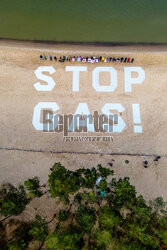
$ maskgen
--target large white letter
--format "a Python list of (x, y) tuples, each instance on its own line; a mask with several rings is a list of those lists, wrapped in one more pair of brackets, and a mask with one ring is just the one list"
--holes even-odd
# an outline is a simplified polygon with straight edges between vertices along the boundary
[(49, 72), (51, 74), (55, 73), (57, 71), (51, 66), (41, 66), (36, 70), (34, 71), (36, 72), (34, 72), (37, 78), (37, 79), (45, 81), (49, 84), (46, 85), (42, 84), (39, 82), (35, 83), (34, 86), (37, 91), (50, 91), (54, 88), (56, 84), (52, 78), (52, 77), (42, 74), (42, 72)]
[[(140, 67), (124, 67), (124, 72), (125, 88), (125, 92), (132, 92), (132, 84), (141, 84), (145, 79), (145, 74), (144, 70)], [(138, 77), (134, 78), (133, 79), (131, 75), (132, 73), (133, 72), (138, 73)]]
[[(113, 92), (117, 87), (117, 71), (112, 67), (97, 67), (93, 70), (92, 75), (92, 84), (94, 88), (97, 92)], [(109, 72), (110, 74), (110, 85), (106, 86), (100, 85), (99, 80), (99, 73), (101, 72)]]
[(32, 123), (35, 129), (38, 130), (43, 130), (43, 123), (40, 122), (40, 117), (42, 108), (43, 109), (53, 109), (51, 110), (55, 111), (59, 110), (59, 105), (58, 107), (57, 103), (53, 102), (41, 102), (37, 104), (34, 109), (33, 118)]
[[(119, 103), (107, 103), (103, 106), (102, 111), (103, 113), (108, 116), (111, 115), (115, 115), (109, 111), (112, 109), (113, 110), (118, 110), (118, 112), (123, 112), (125, 110), (123, 106)], [(122, 118), (119, 115), (118, 118), (118, 124), (116, 125), (112, 125), (112, 130), (110, 129), (108, 130), (115, 132), (121, 133), (125, 127), (126, 125)]]
[(79, 90), (79, 72), (85, 72), (87, 71), (87, 67), (83, 66), (66, 66), (66, 71), (72, 71), (73, 73), (73, 84), (72, 88), (73, 92), (78, 92)]

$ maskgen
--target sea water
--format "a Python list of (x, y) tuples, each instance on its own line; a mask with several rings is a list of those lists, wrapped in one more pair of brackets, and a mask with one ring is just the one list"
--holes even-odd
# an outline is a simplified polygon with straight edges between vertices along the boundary
[(167, 0), (0, 0), (0, 38), (35, 40), (66, 42), (111, 42), (150, 43), (167, 43)]

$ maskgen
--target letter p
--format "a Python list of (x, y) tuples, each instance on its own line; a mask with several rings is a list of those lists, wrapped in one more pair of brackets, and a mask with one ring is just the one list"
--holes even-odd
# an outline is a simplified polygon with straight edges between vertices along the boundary
[[(132, 92), (132, 84), (141, 84), (145, 79), (145, 74), (144, 70), (140, 67), (124, 67), (124, 72), (125, 88), (125, 93), (130, 92)], [(132, 72), (138, 73), (138, 77), (132, 77)]]

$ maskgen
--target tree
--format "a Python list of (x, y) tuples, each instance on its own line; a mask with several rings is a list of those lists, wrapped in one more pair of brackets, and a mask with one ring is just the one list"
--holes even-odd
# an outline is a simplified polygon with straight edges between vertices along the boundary
[(60, 247), (60, 243), (59, 236), (57, 232), (52, 232), (54, 233), (49, 234), (46, 239), (46, 246), (47, 250), (57, 249), (61, 249)]
[(149, 232), (147, 230), (148, 225), (146, 224), (145, 226), (136, 224), (137, 223), (130, 223), (128, 229), (127, 233), (129, 237), (132, 241), (138, 241), (146, 247), (153, 249), (157, 249), (159, 246), (159, 240), (153, 235), (149, 234)]
[(156, 237), (158, 237), (162, 243), (162, 244), (166, 245), (167, 248), (167, 215), (163, 213), (163, 216), (159, 216), (159, 214), (155, 216), (155, 212), (154, 211), (153, 217), (153, 221), (150, 222), (153, 222), (149, 224), (151, 224), (150, 227), (154, 233)]
[(135, 242), (131, 240), (129, 243), (126, 239), (120, 238), (120, 240), (115, 243), (115, 249), (122, 250), (147, 250), (147, 248), (143, 246), (140, 242)]
[(108, 187), (107, 182), (105, 179), (102, 179), (99, 184), (99, 189), (102, 191), (107, 191)]
[(41, 217), (42, 216), (36, 215), (35, 220), (32, 222), (31, 226), (31, 230), (30, 228), (29, 233), (33, 238), (33, 239), (37, 240), (41, 242), (45, 239), (48, 234), (48, 227), (46, 222), (44, 218), (43, 220)]
[(136, 201), (131, 208), (131, 217), (133, 220), (135, 222), (145, 225), (145, 224), (150, 222), (152, 213), (152, 208), (146, 204), (146, 202), (142, 196), (140, 194), (140, 196), (136, 198)]
[(69, 216), (68, 211), (64, 210), (60, 210), (58, 215), (58, 219), (61, 221), (66, 221), (67, 220)]
[(118, 209), (118, 210), (122, 207), (126, 208), (130, 208), (131, 210), (132, 206), (136, 203), (136, 192), (135, 187), (130, 184), (129, 179), (128, 177), (123, 178), (125, 179), (120, 178), (117, 182), (115, 178), (113, 178), (110, 184), (111, 186), (111, 192), (112, 190), (110, 197), (109, 195), (111, 201), (110, 205), (113, 205), (114, 207), (114, 209)]
[(6, 227), (2, 224), (4, 223), (0, 223), (0, 249), (4, 249), (3, 248), (7, 243), (7, 242)]
[(92, 169), (84, 169), (82, 170), (83, 174), (84, 177), (82, 186), (86, 188), (91, 188), (93, 189), (95, 187), (97, 179), (99, 176), (99, 174), (97, 170), (93, 167)]
[(102, 207), (99, 211), (99, 224), (100, 224), (102, 228), (110, 230), (110, 234), (114, 229), (116, 232), (117, 227), (120, 223), (121, 222), (121, 218), (117, 215), (115, 213), (112, 209), (107, 206)]
[(69, 249), (78, 250), (82, 249), (83, 243), (82, 233), (81, 233), (80, 229), (75, 226), (71, 225), (66, 229), (68, 230), (65, 230), (60, 233), (60, 238), (59, 236), (61, 243), (62, 249)]
[(158, 231), (157, 229), (157, 234), (159, 238), (160, 238), (164, 245), (165, 244), (167, 247), (167, 229), (163, 230), (162, 229)]
[(35, 197), (39, 197), (42, 196), (43, 193), (40, 189), (40, 184), (39, 179), (38, 177), (34, 177), (34, 178), (26, 180), (25, 182), (24, 180), (24, 185), (27, 190), (29, 191), (28, 195), (33, 198)]
[(158, 197), (154, 200), (149, 202), (152, 208), (154, 213), (158, 213), (161, 214), (159, 213), (167, 214), (167, 209), (166, 211), (167, 203), (166, 201), (165, 203), (162, 197)]
[[(13, 250), (17, 250), (26, 249), (29, 243), (32, 239), (33, 238), (29, 235), (30, 225), (29, 223), (22, 222), (24, 223), (17, 222), (19, 223), (19, 226), (14, 230), (12, 240), (9, 240), (8, 246), (7, 244), (8, 249)], [(14, 221), (16, 224), (18, 223)]]
[[(57, 197), (65, 203), (61, 204), (61, 208), (57, 207), (58, 211), (58, 217), (55, 213), (49, 221), (42, 218), (38, 215), (30, 224), (28, 227), (24, 226), (21, 231), (18, 226), (12, 236), (9, 240), (7, 234), (0, 233), (5, 240), (2, 243), (2, 247), (8, 242), (8, 249), (26, 249), (31, 240), (36, 240), (40, 242), (40, 250), (46, 241), (46, 249), (64, 249), (68, 250), (91, 249), (89, 250), (111, 249), (132, 250), (137, 249), (141, 250), (154, 249), (165, 249), (167, 246), (167, 217), (166, 204), (160, 196), (148, 204), (141, 195), (137, 196), (135, 188), (130, 182), (128, 177), (118, 179), (112, 178), (111, 183), (108, 182), (107, 177), (113, 174), (111, 170), (104, 168), (100, 165), (96, 168), (88, 169), (83, 168), (75, 171), (71, 171), (67, 169), (59, 163), (55, 163), (48, 181), (51, 195), (53, 198)], [(26, 203), (33, 199), (27, 199), (25, 190), (23, 186), (17, 187), (9, 186), (0, 190), (0, 210), (3, 215), (19, 214), (24, 210)], [(32, 191), (32, 197), (39, 197), (38, 192), (40, 190), (39, 179), (35, 177), (25, 181), (25, 185), (30, 194)], [(54, 222), (55, 230), (49, 234), (48, 224)], [(68, 202), (70, 202), (69, 208), (65, 207)], [(1, 224), (5, 233), (3, 220)], [(99, 191), (104, 195), (98, 196)], [(8, 226), (9, 227), (11, 223), (7, 222)], [(64, 223), (60, 222), (67, 221)]]
[(10, 243), (9, 242), (8, 249), (11, 250), (19, 250), (26, 249), (26, 242), (25, 244), (24, 240), (20, 239), (18, 239), (14, 241)]
[(61, 230), (57, 230), (53, 233), (48, 235), (46, 239), (46, 246), (48, 250), (56, 249), (73, 250), (78, 250), (82, 249), (83, 243), (83, 237), (81, 231), (76, 226), (70, 225), (65, 229)]
[(82, 202), (84, 198), (84, 194), (80, 192), (78, 192), (74, 197), (74, 204), (81, 204), (81, 202)]
[(48, 182), (49, 186), (49, 191), (51, 195), (52, 198), (58, 197), (67, 203), (69, 203), (69, 195), (71, 194), (75, 194), (80, 188), (82, 180), (82, 177), (77, 174), (79, 173), (67, 170), (64, 166), (63, 166), (59, 163), (55, 163), (53, 167), (52, 166), (52, 171), (50, 175), (49, 176)]
[(98, 228), (98, 230), (97, 228), (94, 234), (94, 238), (96, 246), (101, 249), (115, 249), (114, 244), (114, 239), (111, 234), (109, 230), (103, 229)]
[(96, 203), (98, 202), (98, 198), (96, 194), (92, 191), (88, 192), (84, 192), (83, 195), (83, 196), (87, 203), (91, 204)]
[(7, 188), (6, 187), (1, 189), (0, 194), (0, 213), (4, 216), (8, 216), (17, 215), (21, 213), (29, 202), (30, 201), (27, 197), (26, 192), (24, 188), (25, 187), (21, 185), (17, 188), (9, 184)]
[(102, 167), (99, 163), (99, 165), (97, 167), (100, 175), (101, 177), (106, 178), (110, 175), (113, 175), (114, 173), (114, 171), (107, 168)]
[(76, 219), (78, 223), (82, 229), (83, 230), (86, 232), (92, 231), (91, 230), (94, 225), (96, 220), (95, 209), (93, 208), (89, 208), (83, 205), (80, 205), (77, 210), (76, 215)]

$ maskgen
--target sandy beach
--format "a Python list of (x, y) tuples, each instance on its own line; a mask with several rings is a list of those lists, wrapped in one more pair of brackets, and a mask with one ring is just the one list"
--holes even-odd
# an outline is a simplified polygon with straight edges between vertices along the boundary
[[(109, 167), (108, 163), (114, 160), (113, 168), (116, 177), (120, 177), (129, 176), (133, 185), (135, 184), (137, 191), (143, 195), (146, 199), (152, 199), (162, 195), (167, 201), (167, 154), (166, 150), (167, 146), (167, 128), (166, 124), (167, 120), (167, 100), (166, 96), (167, 90), (167, 45), (147, 46), (142, 45), (130, 46), (103, 46), (64, 44), (54, 44), (8, 41), (2, 40), (0, 43), (0, 106), (1, 114), (0, 133), (1, 137), (0, 144), (0, 184), (10, 182), (13, 184), (23, 183), (25, 179), (35, 176), (39, 176), (42, 182), (46, 182), (50, 167), (56, 162), (60, 162), (70, 169), (75, 169), (81, 167), (90, 167), (102, 164)], [(56, 102), (59, 107), (59, 113), (64, 114), (75, 113), (79, 103), (87, 103), (91, 113), (95, 110), (101, 111), (102, 107), (107, 103), (120, 103), (125, 109), (122, 116), (126, 126), (122, 133), (112, 133), (113, 141), (109, 142), (102, 141), (100, 142), (76, 142), (62, 141), (62, 134), (50, 133), (46, 133), (42, 131), (37, 131), (32, 124), (34, 109), (39, 102)], [(128, 67), (130, 64), (112, 63), (84, 64), (81, 62), (69, 62), (61, 63), (53, 61), (39, 59), (40, 54), (50, 55), (59, 57), (64, 55), (89, 56), (97, 56), (134, 57), (135, 61), (131, 67), (141, 67), (145, 73), (145, 79), (143, 83), (139, 85), (134, 85), (131, 93), (125, 93), (124, 80), (124, 67)], [(113, 67), (117, 72), (118, 82), (118, 86), (115, 91), (108, 93), (98, 93), (92, 86), (92, 71), (97, 67)], [(41, 92), (35, 90), (34, 85), (38, 80), (33, 72), (40, 66), (52, 66), (56, 71), (52, 76), (56, 84), (53, 90), (48, 92), (45, 91)], [(87, 72), (80, 72), (80, 88), (78, 92), (72, 92), (72, 72), (66, 72), (66, 66), (87, 66)], [(136, 103), (140, 104), (141, 125), (143, 133), (135, 134), (133, 129), (134, 125), (132, 111), (132, 103)], [(100, 73), (100, 81), (102, 85), (108, 84), (110, 80), (109, 73)], [(161, 159), (157, 162), (154, 161), (156, 155), (160, 155)], [(148, 161), (148, 167), (144, 168), (143, 161)], [(125, 160), (129, 160), (129, 164), (125, 164)], [(87, 134), (93, 136), (93, 132)]]

